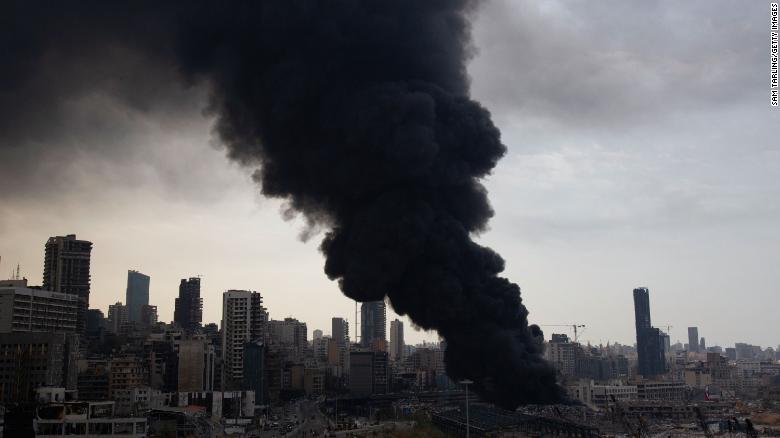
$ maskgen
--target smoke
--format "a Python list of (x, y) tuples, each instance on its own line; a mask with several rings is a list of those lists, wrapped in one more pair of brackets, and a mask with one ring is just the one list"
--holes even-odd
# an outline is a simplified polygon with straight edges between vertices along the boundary
[[(120, 7), (98, 3), (73, 12), (72, 3), (61, 22), (49, 11), (50, 26), (38, 32), (15, 28), (17, 39), (26, 32), (36, 37), (10, 55), (24, 62), (4, 79), (1, 90), (15, 88), (46, 51), (61, 44), (75, 56), (116, 46), (147, 55), (151, 64), (172, 63), (186, 85), (205, 81), (212, 91), (208, 111), (216, 117), (215, 131), (232, 159), (258, 169), (253, 175), (264, 195), (287, 201), (288, 213), (301, 213), (313, 230), (327, 229), (320, 248), (326, 258), (325, 271), (348, 297), (361, 301), (388, 299), (395, 310), (425, 329), (435, 329), (446, 341), (446, 371), (453, 380), (472, 379), (472, 388), (484, 398), (508, 409), (523, 403), (556, 403), (564, 398), (553, 369), (543, 359), (539, 328), (529, 325), (518, 286), (500, 275), (505, 263), (497, 253), (472, 241), (473, 236), (484, 231), (493, 212), (480, 179), (488, 175), (506, 150), (487, 110), (470, 98), (466, 63), (472, 53), (469, 18), (475, 4), (466, 0), (331, 0), (273, 0), (230, 4), (229, 9), (211, 3), (178, 8), (168, 3), (163, 11), (146, 2)], [(161, 98), (155, 86), (147, 96), (126, 92), (134, 102)], [(63, 43), (55, 36), (75, 30), (81, 30)]]

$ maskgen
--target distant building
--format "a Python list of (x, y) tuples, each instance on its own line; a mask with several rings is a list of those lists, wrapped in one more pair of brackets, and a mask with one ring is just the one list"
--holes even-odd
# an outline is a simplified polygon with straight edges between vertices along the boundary
[(761, 353), (761, 347), (745, 343), (735, 343), (735, 352), (736, 360), (749, 360), (756, 359)]
[(255, 400), (258, 405), (264, 405), (267, 401), (266, 389), (264, 384), (265, 378), (265, 344), (259, 340), (245, 343), (244, 350), (243, 364), (244, 386), (247, 389), (255, 392)]
[(332, 320), (332, 342), (329, 346), (328, 355), (328, 363), (334, 367), (336, 376), (340, 376), (349, 372), (350, 359), (349, 356), (350, 350), (349, 327), (348, 323), (344, 318), (334, 317)]
[(390, 322), (390, 356), (392, 361), (400, 361), (404, 356), (404, 349), (405, 345), (404, 340), (404, 330), (403, 321), (396, 319)]
[(148, 329), (154, 327), (158, 323), (158, 319), (157, 306), (151, 305), (146, 304), (141, 307), (140, 326), (143, 328)]
[(699, 352), (699, 345), (700, 339), (698, 333), (698, 327), (688, 327), (688, 346), (690, 352)]
[(200, 328), (202, 320), (202, 299), (200, 295), (200, 278), (195, 277), (181, 280), (179, 290), (179, 297), (175, 299), (174, 322), (183, 329), (189, 331), (195, 331)]
[(45, 256), (42, 288), (51, 291), (69, 294), (78, 297), (76, 328), (77, 333), (84, 334), (86, 329), (86, 315), (89, 307), (90, 285), (90, 260), (92, 243), (84, 240), (77, 240), (75, 233), (65, 236), (50, 237), (45, 245)]
[(386, 352), (378, 351), (352, 351), (350, 354), (350, 370), (349, 387), (351, 395), (355, 397), (367, 397), (373, 394), (385, 394), (388, 390), (388, 356)]
[(705, 338), (701, 336), (699, 346), (699, 351), (701, 352), (705, 352), (707, 351)]
[(101, 331), (105, 329), (106, 325), (106, 320), (103, 312), (99, 309), (88, 309), (87, 313), (86, 332), (87, 335), (96, 338), (100, 336)]
[(0, 281), (0, 333), (21, 332), (55, 331), (62, 332), (77, 332), (77, 316), (79, 304), (79, 298), (75, 295), (62, 293), (27, 287), (27, 279), (21, 280), (10, 280)]
[(580, 345), (577, 343), (570, 342), (568, 336), (561, 334), (552, 334), (551, 339), (545, 351), (548, 360), (563, 376), (570, 377), (574, 377), (576, 372), (576, 368), (578, 357), (580, 350)]
[(83, 401), (98, 401), (109, 400), (109, 382), (110, 368), (108, 359), (98, 358), (92, 359), (82, 359), (78, 360), (78, 373), (77, 382), (78, 398)]
[(333, 317), (332, 320), (332, 338), (337, 345), (345, 344), (349, 344), (349, 330), (348, 323), (345, 319), (337, 317)]
[(77, 381), (77, 372), (78, 336), (73, 333), (29, 332), (31, 333), (10, 333), (0, 334), (0, 405), (15, 402), (19, 403), (33, 401), (37, 389), (44, 386), (76, 389)]
[(126, 293), (126, 303), (128, 310), (129, 321), (136, 323), (140, 323), (142, 319), (142, 310), (144, 306), (149, 304), (149, 291), (150, 277), (135, 270), (128, 270)]
[(257, 292), (241, 290), (229, 290), (223, 293), (222, 339), (221, 344), (222, 366), (222, 379), (223, 389), (231, 390), (242, 389), (244, 382), (244, 347), (249, 342), (260, 341), (264, 340), (268, 322), (268, 312), (262, 305), (262, 295)]
[(313, 332), (313, 340), (321, 339), (323, 336), (323, 331), (319, 329), (315, 329)]
[(129, 315), (128, 308), (120, 302), (114, 304), (109, 306), (107, 322), (107, 327), (108, 331), (117, 334), (126, 333), (129, 322)]
[(109, 363), (109, 398), (117, 403), (117, 410), (124, 414), (128, 414), (132, 411), (133, 405), (133, 390), (140, 387), (148, 387), (149, 383), (149, 373), (146, 361), (141, 357), (132, 355), (112, 357)]
[(215, 356), (214, 347), (204, 339), (184, 339), (177, 341), (178, 351), (178, 383), (177, 387), (179, 392), (212, 391), (214, 386)]
[(649, 298), (649, 289), (645, 287), (642, 287), (633, 289), (633, 293), (635, 312), (635, 321), (637, 341), (638, 368), (639, 374), (645, 377), (650, 377), (662, 374), (666, 372), (666, 366), (665, 351), (667, 350), (666, 341), (661, 331), (657, 328), (652, 327), (651, 322)]
[(386, 305), (384, 301), (362, 302), (361, 309), (361, 346), (365, 348), (370, 348), (375, 345), (377, 340), (386, 342)]
[(270, 345), (279, 347), (290, 348), (297, 352), (302, 352), (308, 347), (307, 334), (307, 324), (294, 318), (288, 317), (281, 321), (275, 320), (268, 321), (267, 328), (267, 335), (266, 339)]
[(645, 381), (637, 383), (637, 395), (640, 400), (667, 401), (681, 401), (686, 399), (687, 393), (687, 389), (685, 383), (681, 381)]

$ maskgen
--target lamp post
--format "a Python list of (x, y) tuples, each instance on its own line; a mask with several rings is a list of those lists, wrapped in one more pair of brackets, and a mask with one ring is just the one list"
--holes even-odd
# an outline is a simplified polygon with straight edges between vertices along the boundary
[(465, 385), (466, 391), (466, 438), (469, 438), (470, 434), (469, 410), (469, 398), (468, 385), (474, 383), (473, 381), (466, 379), (463, 380), (458, 383)]

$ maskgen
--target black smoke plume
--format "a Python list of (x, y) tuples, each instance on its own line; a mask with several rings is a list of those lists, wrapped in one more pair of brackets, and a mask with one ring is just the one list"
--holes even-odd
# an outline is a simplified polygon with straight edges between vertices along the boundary
[[(452, 380), (473, 379), (473, 389), (486, 399), (509, 409), (523, 403), (555, 403), (564, 398), (553, 369), (543, 360), (539, 327), (529, 326), (518, 286), (500, 275), (505, 263), (497, 253), (472, 241), (473, 236), (484, 230), (493, 212), (480, 179), (488, 175), (506, 150), (487, 110), (470, 98), (466, 63), (472, 53), (469, 18), (475, 4), (466, 0), (272, 0), (248, 2), (218, 3), (84, 2), (43, 6), (27, 2), (14, 3), (6, 10), (3, 57), (14, 61), (1, 79), (2, 118), (14, 120), (7, 102), (26, 103), (14, 90), (24, 89), (23, 81), (49, 52), (66, 53), (82, 63), (118, 47), (146, 56), (150, 65), (171, 64), (186, 83), (207, 81), (212, 93), (208, 111), (216, 116), (216, 132), (233, 160), (259, 168), (254, 175), (264, 195), (287, 200), (290, 212), (302, 213), (313, 229), (327, 229), (320, 248), (326, 258), (325, 271), (348, 297), (361, 301), (388, 299), (395, 310), (425, 329), (435, 329), (446, 341), (446, 368)], [(130, 90), (122, 90), (130, 100), (157, 99), (157, 92), (142, 97)]]

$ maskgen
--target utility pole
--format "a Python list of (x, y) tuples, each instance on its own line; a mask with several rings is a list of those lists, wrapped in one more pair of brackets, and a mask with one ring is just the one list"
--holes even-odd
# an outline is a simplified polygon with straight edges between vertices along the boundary
[(466, 438), (470, 438), (470, 430), (469, 407), (469, 395), (468, 386), (474, 383), (472, 380), (465, 379), (459, 382), (464, 385), (465, 385), (466, 389)]

